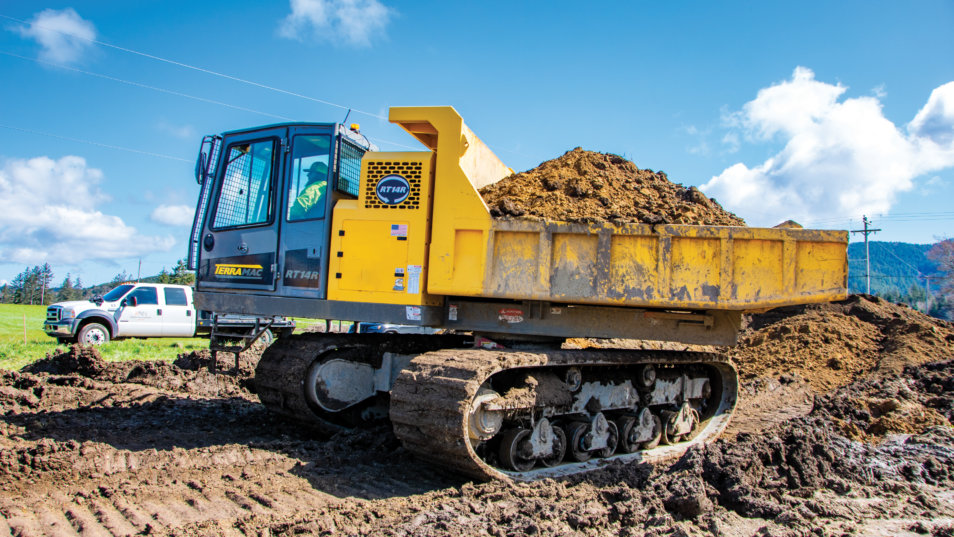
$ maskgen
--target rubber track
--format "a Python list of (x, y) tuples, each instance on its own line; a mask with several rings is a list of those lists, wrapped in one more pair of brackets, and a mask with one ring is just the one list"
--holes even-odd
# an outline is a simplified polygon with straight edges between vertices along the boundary
[(461, 347), (465, 338), (461, 336), (390, 334), (341, 334), (307, 333), (280, 338), (264, 352), (257, 366), (253, 386), (260, 400), (269, 410), (329, 432), (336, 432), (347, 428), (322, 419), (309, 405), (305, 397), (303, 385), (308, 369), (316, 358), (339, 349), (364, 349), (371, 364), (385, 352), (416, 354), (451, 347)]
[[(619, 459), (656, 462), (681, 456), (691, 445), (714, 440), (726, 427), (737, 398), (737, 373), (725, 357), (716, 354), (687, 352), (603, 350), (597, 351), (563, 350), (532, 352), (476, 350), (441, 350), (420, 355), (398, 376), (391, 390), (390, 416), (394, 431), (405, 447), (423, 458), (478, 479), (531, 480), (590, 471), (603, 465), (606, 461)], [(527, 472), (511, 472), (491, 467), (475, 453), (468, 440), (467, 427), (470, 403), (483, 382), (496, 372), (509, 369), (548, 366), (634, 365), (643, 363), (666, 365), (706, 364), (715, 366), (722, 376), (723, 391), (718, 410), (693, 440), (632, 454), (532, 470)]]

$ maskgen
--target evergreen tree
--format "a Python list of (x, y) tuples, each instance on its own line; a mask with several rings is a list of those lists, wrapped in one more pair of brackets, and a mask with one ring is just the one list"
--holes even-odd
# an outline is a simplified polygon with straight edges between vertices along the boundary
[(53, 297), (48, 294), (47, 292), (53, 279), (53, 271), (51, 265), (48, 263), (44, 263), (43, 267), (38, 267), (37, 276), (37, 283), (39, 294), (37, 302), (39, 304), (44, 305), (52, 302)]
[(69, 273), (68, 273), (62, 284), (56, 298), (56, 302), (73, 301), (79, 299), (80, 295), (80, 291), (73, 286)]
[(183, 285), (193, 285), (195, 281), (195, 274), (193, 271), (189, 270), (184, 259), (179, 259), (173, 271), (172, 279), (171, 283)]
[(163, 268), (158, 276), (158, 283), (169, 284), (173, 283), (173, 275), (169, 272), (163, 266)]
[(124, 270), (119, 273), (112, 279), (110, 283), (114, 285), (123, 284), (121, 283), (129, 282), (133, 280), (132, 276)]
[(77, 293), (77, 299), (89, 298), (91, 292), (87, 289), (84, 289), (81, 280), (78, 275), (73, 286)]
[(950, 319), (954, 318), (954, 239), (949, 239), (936, 243), (927, 254), (928, 257), (938, 263), (938, 268), (942, 275), (940, 283), (940, 298), (937, 303), (937, 306), (940, 316)]

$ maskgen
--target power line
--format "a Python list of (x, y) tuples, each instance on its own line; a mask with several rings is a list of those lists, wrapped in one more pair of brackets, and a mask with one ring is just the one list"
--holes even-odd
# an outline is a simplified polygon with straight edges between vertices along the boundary
[(339, 108), (343, 110), (348, 110), (368, 116), (380, 119), (387, 120), (384, 116), (372, 113), (294, 92), (227, 74), (181, 62), (93, 39), (86, 38), (75, 34), (25, 21), (8, 15), (0, 14), (0, 17), (26, 25), (31, 25), (60, 33), (74, 38), (142, 57), (215, 76), (233, 81), (276, 92)]
[[(249, 112), (284, 121), (294, 121), (296, 119), (239, 106), (203, 97), (188, 94), (177, 91), (145, 84), (63, 65), (23, 56), (0, 50), (0, 54), (37, 63), (67, 70), (128, 85), (195, 100), (245, 112)], [(398, 147), (415, 150), (418, 148), (368, 135), (369, 139), (379, 143), (386, 143)]]
[(4, 128), (32, 134), (91, 145), (111, 149), (151, 156), (159, 158), (184, 162), (192, 162), (192, 161), (178, 157), (118, 146), (87, 140), (59, 135), (52, 133), (8, 125), (0, 124), (0, 128)]
[(132, 86), (151, 90), (176, 96), (187, 98), (206, 103), (213, 104), (241, 111), (248, 112), (286, 121), (292, 121), (292, 118), (260, 111), (206, 98), (158, 87), (127, 80), (111, 76), (83, 70), (76, 68), (19, 55), (4, 51), (0, 51), (0, 54), (41, 64), (55, 67)]

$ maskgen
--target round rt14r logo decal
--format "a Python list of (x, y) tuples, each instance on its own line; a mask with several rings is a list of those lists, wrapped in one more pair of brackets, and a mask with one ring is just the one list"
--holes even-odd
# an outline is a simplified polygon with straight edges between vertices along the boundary
[(393, 174), (384, 177), (378, 182), (375, 191), (378, 198), (382, 203), (389, 205), (397, 205), (404, 201), (409, 197), (411, 189), (408, 180), (399, 175)]

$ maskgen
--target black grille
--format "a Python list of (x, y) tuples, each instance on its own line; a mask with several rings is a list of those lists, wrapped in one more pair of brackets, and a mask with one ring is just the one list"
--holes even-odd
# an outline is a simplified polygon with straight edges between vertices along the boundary
[(346, 141), (342, 140), (340, 147), (339, 171), (338, 172), (337, 190), (357, 198), (359, 193), (361, 160), (365, 152), (365, 150), (351, 144)]
[[(367, 167), (367, 183), (365, 191), (365, 208), (406, 209), (417, 209), (420, 205), (423, 162), (417, 161), (370, 161)], [(408, 181), (411, 191), (407, 199), (396, 205), (388, 205), (381, 202), (375, 193), (378, 182), (383, 178), (393, 174), (400, 175)]]

